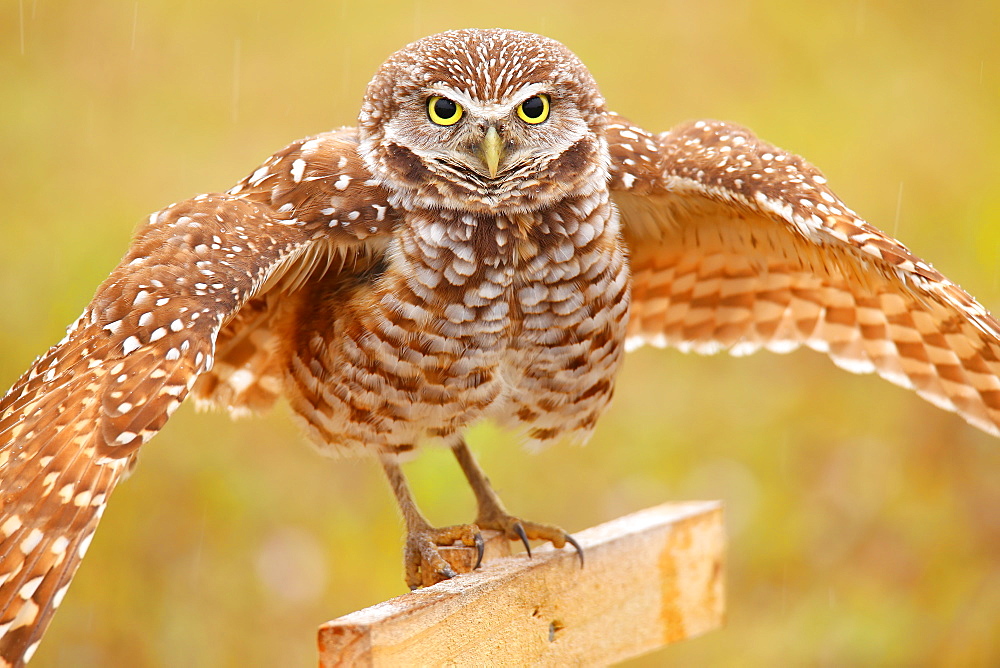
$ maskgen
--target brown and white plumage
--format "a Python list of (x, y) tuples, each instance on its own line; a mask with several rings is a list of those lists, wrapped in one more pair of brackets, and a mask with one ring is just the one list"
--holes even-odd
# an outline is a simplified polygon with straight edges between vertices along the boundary
[[(702, 121), (654, 136), (609, 113), (587, 70), (564, 46), (536, 35), (498, 31), (456, 31), (421, 40), (391, 57), (370, 84), (356, 130), (349, 128), (294, 142), (225, 194), (202, 195), (155, 213), (65, 339), (41, 357), (0, 402), (0, 658), (15, 666), (29, 659), (92, 537), (109, 495), (135, 455), (191, 391), (198, 400), (240, 412), (264, 409), (285, 393), (310, 436), (327, 452), (354, 451), (379, 455), (391, 476), (394, 457), (434, 438), (460, 449), (463, 429), (481, 418), (493, 418), (539, 445), (563, 438), (585, 440), (610, 399), (626, 341), (706, 352), (788, 351), (803, 345), (825, 352), (849, 371), (878, 373), (993, 434), (1000, 432), (999, 325), (974, 299), (893, 240), (861, 220), (832, 193), (816, 168), (730, 124)], [(464, 118), (446, 127), (429, 121), (427, 101), (434, 96), (453, 100), (464, 108)], [(518, 121), (519, 104), (546, 95), (549, 116), (538, 124)]]
[(630, 345), (652, 344), (708, 353), (724, 350), (743, 355), (763, 348), (784, 353), (803, 345), (828, 354), (839, 366), (856, 373), (875, 372), (996, 436), (1000, 431), (1000, 323), (969, 295), (903, 246), (856, 215), (828, 187), (821, 173), (801, 158), (763, 142), (743, 127), (702, 120), (654, 137), (619, 123), (611, 131), (634, 145), (641, 144), (650, 160), (626, 167), (624, 153), (616, 155), (615, 199), (621, 209), (626, 242), (631, 250), (633, 305), (629, 329)]
[[(121, 262), (62, 341), (40, 357), (0, 402), (0, 460), (3, 496), (0, 511), (0, 657), (12, 663), (30, 655), (88, 546), (109, 495), (138, 447), (158, 431), (204, 372), (212, 367), (218, 333), (242, 307), (261, 288), (294, 286), (309, 278), (310, 272), (329, 263), (353, 264), (366, 255), (366, 245), (386, 223), (383, 192), (365, 185), (351, 130), (296, 142), (226, 194), (201, 195), (152, 215)], [(321, 213), (343, 177), (360, 179), (355, 196), (333, 212), (349, 224), (331, 227), (332, 215)], [(302, 173), (299, 188), (291, 170), (304, 154), (318, 170)], [(257, 405), (246, 387), (232, 405)], [(228, 329), (218, 341), (225, 346), (234, 332)]]

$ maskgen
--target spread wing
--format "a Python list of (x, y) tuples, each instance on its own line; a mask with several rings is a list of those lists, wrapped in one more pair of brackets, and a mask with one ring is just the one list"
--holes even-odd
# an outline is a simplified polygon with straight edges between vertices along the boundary
[(356, 132), (346, 129), (296, 142), (277, 154), (227, 193), (201, 195), (153, 214), (137, 234), (132, 246), (62, 341), (39, 358), (0, 401), (0, 665), (22, 665), (31, 656), (89, 544), (113, 487), (126, 471), (138, 447), (156, 433), (185, 398), (199, 375), (212, 368), (220, 329), (236, 317), (248, 301), (266, 291), (292, 290), (317, 273), (354, 266), (348, 259), (380, 253), (392, 231), (394, 217), (382, 190), (372, 185), (356, 151)]
[(840, 366), (855, 373), (875, 372), (946, 410), (955, 411), (972, 424), (995, 436), (1000, 434), (1000, 324), (977, 301), (898, 242), (861, 219), (829, 189), (822, 174), (803, 159), (764, 142), (742, 127), (715, 121), (700, 121), (654, 136), (615, 117), (610, 132), (613, 167), (613, 198), (619, 208), (625, 240), (630, 249), (633, 286), (629, 333), (630, 348), (648, 344), (706, 353), (725, 350), (743, 355), (763, 348), (783, 353), (804, 345), (827, 354)]

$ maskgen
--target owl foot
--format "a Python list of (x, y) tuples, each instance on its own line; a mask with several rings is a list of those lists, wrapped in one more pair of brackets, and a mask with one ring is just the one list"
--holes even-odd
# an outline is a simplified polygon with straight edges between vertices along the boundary
[(478, 508), (476, 523), (480, 528), (496, 530), (511, 540), (520, 540), (525, 546), (528, 556), (531, 557), (530, 540), (542, 540), (550, 542), (555, 548), (562, 548), (568, 543), (576, 549), (582, 567), (584, 563), (583, 549), (574, 538), (559, 527), (522, 520), (509, 514), (490, 484), (488, 479), (474, 458), (463, 440), (459, 440), (453, 447), (453, 451), (476, 497)]
[[(381, 457), (381, 463), (399, 506), (407, 531), (404, 553), (405, 581), (411, 589), (428, 586), (478, 568), (482, 561), (487, 546), (480, 529), (495, 530), (499, 535), (494, 542), (491, 537), (491, 546), (503, 545), (502, 553), (510, 554), (503, 538), (521, 541), (531, 557), (530, 539), (549, 541), (556, 548), (562, 548), (568, 543), (577, 550), (582, 568), (584, 561), (582, 549), (575, 539), (559, 527), (522, 520), (509, 514), (505, 509), (462, 440), (453, 449), (477, 499), (478, 511), (476, 523), (435, 528), (426, 520), (417, 507), (396, 457), (388, 454)], [(476, 556), (473, 564), (471, 551), (464, 548), (475, 548)]]
[[(386, 455), (381, 458), (382, 465), (398, 503), (407, 531), (404, 553), (405, 580), (410, 589), (431, 585), (454, 576), (461, 572), (468, 572), (480, 566), (485, 550), (485, 542), (478, 527), (474, 524), (460, 525), (435, 528), (426, 520), (417, 507), (398, 462), (392, 455)], [(476, 556), (474, 564), (469, 550), (454, 550), (458, 546), (476, 549)]]
[(411, 590), (448, 579), (458, 575), (456, 571), (442, 555), (439, 548), (452, 546), (456, 543), (476, 549), (477, 557), (474, 568), (478, 568), (482, 560), (485, 548), (483, 538), (478, 527), (474, 524), (436, 528), (427, 526), (410, 530), (407, 535), (404, 556), (406, 582)]
[(530, 540), (540, 540), (550, 542), (556, 549), (561, 548), (568, 544), (574, 547), (579, 557), (581, 568), (584, 564), (584, 555), (581, 547), (573, 537), (562, 529), (556, 526), (522, 520), (507, 513), (501, 506), (490, 504), (480, 507), (480, 514), (476, 521), (476, 525), (483, 529), (490, 529), (498, 531), (512, 541), (519, 540), (524, 544), (528, 557), (531, 557)]

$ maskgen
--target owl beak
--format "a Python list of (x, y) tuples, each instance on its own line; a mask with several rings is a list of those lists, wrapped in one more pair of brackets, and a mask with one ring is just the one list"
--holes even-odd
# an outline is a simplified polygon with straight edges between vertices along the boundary
[(481, 148), (484, 161), (488, 167), (490, 178), (495, 178), (498, 171), (499, 165), (503, 152), (503, 142), (494, 126), (490, 126), (485, 135), (481, 143)]

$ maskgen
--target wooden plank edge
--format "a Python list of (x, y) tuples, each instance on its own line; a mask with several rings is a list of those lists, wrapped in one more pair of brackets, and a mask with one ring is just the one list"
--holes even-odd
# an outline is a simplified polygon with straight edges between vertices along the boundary
[(476, 571), (392, 599), (323, 624), (318, 633), (321, 666), (367, 665), (486, 664), (494, 665), (519, 664), (612, 663), (721, 627), (724, 619), (723, 557), (725, 544), (721, 501), (665, 503), (574, 534), (586, 554), (586, 566), (581, 569), (574, 550), (539, 547), (531, 560), (522, 555), (499, 559)]

